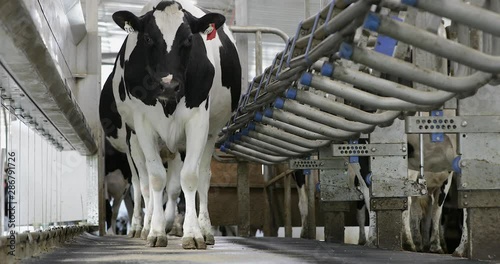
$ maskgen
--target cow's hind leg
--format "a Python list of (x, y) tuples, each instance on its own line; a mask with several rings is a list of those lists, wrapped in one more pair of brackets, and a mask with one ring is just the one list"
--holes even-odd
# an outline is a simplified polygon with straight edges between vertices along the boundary
[(152, 203), (151, 227), (147, 239), (147, 246), (166, 247), (168, 242), (166, 232), (165, 233), (166, 222), (163, 210), (163, 191), (166, 185), (167, 179), (166, 171), (163, 165), (159, 152), (159, 148), (157, 142), (157, 135), (148, 121), (146, 121), (141, 117), (134, 117), (137, 137), (145, 157), (147, 171), (149, 175), (149, 184)]
[[(149, 186), (149, 178), (146, 167), (144, 155), (141, 147), (140, 147), (138, 139), (135, 133), (130, 132), (130, 136), (127, 140), (129, 147), (130, 156), (129, 163), (131, 167), (132, 175), (132, 182), (134, 190), (134, 212), (133, 223), (135, 221), (132, 228), (133, 232), (128, 236), (132, 237), (146, 239), (150, 229), (151, 210), (148, 209), (150, 195)], [(142, 198), (144, 198), (145, 207), (146, 207), (144, 218), (142, 218)]]
[(358, 245), (365, 245), (367, 241), (366, 238), (366, 234), (365, 230), (366, 208), (364, 201), (358, 201), (357, 204), (357, 208), (356, 217), (359, 228)]
[[(200, 118), (192, 118), (186, 125), (186, 156), (184, 164), (181, 171), (181, 185), (185, 196), (186, 204), (186, 210), (183, 231), (182, 245), (184, 249), (206, 249), (206, 245), (204, 237), (199, 225), (196, 213), (195, 198), (199, 183), (200, 164), (206, 143), (208, 134), (208, 112), (203, 113), (197, 113), (195, 116)], [(203, 108), (199, 108), (200, 112), (206, 110)], [(200, 196), (200, 200), (205, 198)], [(202, 213), (200, 207), (200, 215)]]
[(167, 177), (168, 184), (167, 185), (167, 201), (165, 210), (166, 226), (166, 231), (167, 233), (171, 231), (173, 226), (176, 215), (175, 211), (177, 203), (177, 199), (179, 196), (181, 191), (180, 178), (180, 173), (183, 164), (180, 157), (179, 152), (175, 156), (174, 160), (168, 162)]
[(210, 185), (211, 173), (210, 164), (212, 155), (214, 150), (215, 140), (211, 137), (207, 142), (201, 159), (200, 170), (200, 174), (198, 182), (198, 190), (200, 205), (200, 209), (198, 217), (198, 222), (206, 244), (209, 245), (214, 245), (215, 241), (211, 223), (209, 214), (208, 209), (208, 193)]

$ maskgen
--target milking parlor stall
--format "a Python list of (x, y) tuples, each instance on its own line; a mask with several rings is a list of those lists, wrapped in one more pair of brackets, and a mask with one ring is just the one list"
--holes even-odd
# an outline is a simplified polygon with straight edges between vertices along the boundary
[(223, 263), (361, 263), (496, 262), (500, 261), (500, 60), (500, 0), (192, 0), (0, 0), (0, 212), (0, 263)]

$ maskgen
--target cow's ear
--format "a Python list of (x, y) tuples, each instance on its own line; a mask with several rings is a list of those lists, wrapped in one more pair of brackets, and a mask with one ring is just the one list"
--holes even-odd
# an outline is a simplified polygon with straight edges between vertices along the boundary
[(224, 24), (226, 19), (223, 15), (216, 13), (209, 13), (200, 18), (196, 18), (191, 14), (189, 12), (185, 11), (186, 16), (185, 16), (190, 26), (192, 33), (196, 33), (203, 32), (211, 25), (209, 24), (215, 24), (216, 30)]
[(121, 28), (130, 33), (130, 32), (135, 31), (139, 31), (140, 29), (140, 21), (138, 17), (132, 13), (128, 11), (118, 11), (113, 14), (112, 17), (116, 24)]

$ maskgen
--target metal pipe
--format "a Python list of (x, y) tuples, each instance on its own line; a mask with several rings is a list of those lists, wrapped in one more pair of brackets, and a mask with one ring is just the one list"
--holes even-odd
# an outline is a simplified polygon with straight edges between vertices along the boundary
[(335, 66), (332, 77), (338, 80), (349, 83), (366, 91), (385, 96), (398, 98), (411, 103), (425, 105), (437, 105), (442, 104), (446, 101), (454, 97), (456, 94), (444, 91), (436, 90), (438, 91), (422, 91), (400, 84), (364, 73), (340, 66)]
[[(310, 105), (314, 107), (321, 107), (322, 110), (336, 115), (342, 116), (350, 120), (356, 121), (368, 124), (377, 125), (385, 124), (391, 122), (402, 113), (399, 111), (385, 111), (374, 113), (370, 113), (348, 105), (341, 103), (332, 100), (318, 95), (311, 92), (290, 88), (287, 93), (288, 98), (297, 100), (299, 102)], [(288, 96), (292, 96), (293, 98), (288, 97)]]
[(306, 148), (310, 148), (314, 149), (330, 144), (331, 140), (311, 140), (300, 137), (287, 132), (270, 126), (259, 124), (255, 124), (255, 131), (281, 140)]
[(261, 147), (262, 144), (266, 144), (264, 142), (253, 139), (245, 136), (240, 138), (242, 139), (234, 141), (244, 147), (258, 151), (262, 153), (274, 156), (279, 156), (283, 154), (281, 153), (275, 152), (266, 147)]
[(380, 25), (377, 30), (379, 33), (399, 40), (430, 52), (476, 69), (480, 71), (495, 73), (500, 72), (500, 57), (488, 55), (450, 40), (443, 38), (411, 25), (393, 20), (393, 19), (383, 16), (370, 16), (379, 18)]
[[(288, 112), (293, 113), (297, 115), (302, 116), (310, 120), (335, 128), (341, 129), (346, 131), (359, 132), (369, 132), (374, 131), (375, 125), (373, 125), (357, 122), (344, 119), (340, 117), (329, 114), (329, 113), (318, 110), (306, 105), (304, 105), (292, 100), (278, 98), (275, 106)], [(282, 107), (277, 105), (280, 99), (283, 103)]]
[[(259, 139), (254, 138), (250, 136), (242, 136), (241, 139), (242, 142), (246, 142), (250, 145), (258, 146), (257, 147), (266, 149), (274, 153), (270, 153), (262, 152), (263, 153), (274, 156), (302, 156), (303, 154), (299, 152), (295, 152), (267, 142)], [(241, 146), (246, 146), (240, 142)], [(258, 151), (260, 151), (257, 149), (253, 149)], [(248, 147), (251, 148), (253, 147)]]
[(420, 0), (416, 2), (416, 7), (443, 17), (446, 17), (450, 19), (475, 28), (492, 34), (500, 37), (500, 28), (497, 26), (500, 22), (500, 15), (489, 10), (460, 1), (434, 0)]
[(255, 33), (255, 62), (256, 72), (256, 76), (262, 76), (262, 63), (263, 65), (262, 56), (262, 30), (261, 32), (260, 30)]
[(305, 153), (313, 151), (313, 149), (301, 147), (293, 144), (291, 144), (282, 140), (278, 139), (253, 131), (248, 131), (248, 136), (258, 140), (260, 140), (273, 145), (282, 147), (284, 149), (288, 150), (297, 154), (301, 153)]
[(238, 144), (234, 143), (229, 143), (229, 149), (231, 149), (250, 156), (273, 163), (281, 162), (286, 160), (290, 158), (288, 157), (283, 157), (267, 155), (251, 149), (249, 149)]
[(481, 87), (492, 79), (492, 73), (477, 72), (468, 76), (462, 76), (452, 77), (433, 71), (416, 66), (410, 63), (399, 60), (365, 48), (357, 47), (353, 47), (353, 51), (351, 59), (353, 61), (365, 65), (378, 71), (384, 72), (396, 76), (430, 86), (440, 90), (458, 93), (475, 90)]
[(285, 43), (288, 41), (289, 37), (285, 32), (277, 28), (268, 27), (256, 26), (230, 26), (229, 29), (234, 33), (255, 33), (259, 32), (269, 34), (273, 34), (279, 36)]
[(269, 165), (273, 165), (278, 162), (274, 162), (257, 158), (250, 155), (248, 155), (238, 151), (230, 149), (224, 149), (224, 151), (223, 152), (248, 160), (262, 164)]
[(255, 116), (260, 115), (261, 121), (264, 124), (266, 124), (283, 130), (295, 135), (311, 140), (322, 140), (329, 139), (329, 137), (323, 135), (318, 133), (312, 132), (309, 130), (305, 129), (274, 119), (264, 116), (263, 116), (260, 113)]
[(399, 99), (379, 96), (363, 91), (339, 82), (331, 80), (329, 78), (322, 76), (309, 74), (311, 75), (311, 80), (309, 84), (304, 84), (325, 92), (348, 100), (358, 104), (378, 109), (385, 110), (412, 111), (437, 109), (437, 105), (433, 107), (429, 106), (423, 106), (407, 102)]
[(303, 128), (311, 131), (317, 133), (321, 134), (328, 137), (332, 139), (338, 139), (355, 138), (359, 137), (359, 133), (355, 132), (351, 132), (333, 128), (307, 119), (279, 109), (272, 109), (272, 117), (283, 122)]

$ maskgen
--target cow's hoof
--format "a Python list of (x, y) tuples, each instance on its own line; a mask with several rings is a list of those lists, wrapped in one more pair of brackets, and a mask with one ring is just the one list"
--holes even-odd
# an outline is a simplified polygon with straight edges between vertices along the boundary
[(183, 235), (183, 231), (181, 226), (180, 228), (175, 226), (170, 231), (169, 233), (168, 231), (168, 234), (173, 236), (182, 237)]
[(204, 239), (195, 238), (191, 237), (183, 237), (182, 240), (182, 245), (184, 249), (206, 249), (206, 244), (204, 240)]
[(146, 246), (153, 247), (166, 247), (168, 244), (168, 240), (166, 236), (148, 236), (146, 240), (147, 241)]
[(443, 249), (439, 246), (435, 245), (431, 245), (429, 249), (429, 252), (434, 253), (443, 254), (445, 253)]
[(215, 244), (215, 240), (213, 235), (211, 234), (207, 234), (205, 237), (205, 241), (206, 245), (213, 245)]
[(136, 238), (141, 238), (143, 240), (147, 240), (149, 234), (149, 230), (147, 229), (143, 229), (142, 232), (139, 233), (139, 236), (136, 236)]
[(412, 243), (404, 242), (403, 245), (403, 249), (407, 251), (409, 251), (416, 252), (417, 250), (414, 244)]
[(136, 238), (140, 237), (141, 233), (141, 230), (131, 230), (128, 235), (129, 238)]

